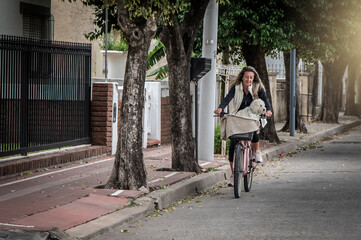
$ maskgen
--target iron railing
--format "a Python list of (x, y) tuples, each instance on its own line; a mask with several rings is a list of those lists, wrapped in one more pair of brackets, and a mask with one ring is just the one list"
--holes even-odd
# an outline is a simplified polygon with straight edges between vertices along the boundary
[(0, 157), (19, 154), (25, 155), (30, 152), (79, 144), (90, 142), (90, 90), (91, 68), (91, 45), (87, 44), (60, 42), (12, 36), (0, 35)]

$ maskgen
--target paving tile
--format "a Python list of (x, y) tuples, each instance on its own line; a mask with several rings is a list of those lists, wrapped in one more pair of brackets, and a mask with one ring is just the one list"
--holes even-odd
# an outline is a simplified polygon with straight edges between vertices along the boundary
[(130, 203), (129, 199), (123, 198), (117, 198), (111, 197), (95, 194), (90, 194), (89, 197), (82, 198), (71, 203), (36, 214), (11, 222), (11, 224), (23, 225), (30, 226), (34, 226), (34, 230), (49, 230), (54, 227), (57, 227), (62, 230), (65, 230), (72, 227), (86, 222), (99, 217), (108, 213), (113, 212), (129, 204)]

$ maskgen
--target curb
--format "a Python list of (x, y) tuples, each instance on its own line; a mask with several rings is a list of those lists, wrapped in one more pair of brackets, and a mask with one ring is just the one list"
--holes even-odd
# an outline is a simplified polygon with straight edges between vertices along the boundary
[(287, 153), (292, 152), (306, 145), (318, 142), (328, 137), (342, 132), (357, 126), (361, 125), (361, 120), (358, 120), (353, 122), (339, 126), (334, 127), (319, 133), (315, 133), (304, 137), (300, 139), (295, 139), (295, 140), (291, 142), (285, 143), (281, 146), (277, 146), (273, 148), (269, 149), (262, 150), (263, 155), (264, 159), (269, 160), (278, 157), (280, 153)]
[(151, 198), (143, 197), (133, 201), (139, 206), (135, 207), (127, 207), (115, 212), (103, 216), (93, 220), (85, 224), (80, 225), (65, 231), (71, 238), (69, 239), (90, 239), (94, 237), (102, 234), (124, 223), (139, 219), (146, 216), (155, 210), (154, 206), (154, 202)]
[(229, 165), (220, 167), (217, 171), (197, 175), (189, 179), (171, 185), (165, 189), (152, 192), (147, 196), (154, 200), (156, 210), (161, 210), (168, 207), (178, 201), (186, 197), (196, 195), (218, 183), (227, 179), (227, 173), (229, 176)]
[[(225, 180), (229, 177), (229, 166), (228, 164), (218, 168), (218, 171), (200, 174), (172, 185), (163, 190), (157, 190), (148, 194), (147, 196), (135, 200), (135, 203), (140, 204), (136, 207), (125, 208), (121, 210), (101, 217), (84, 224), (78, 226), (65, 231), (71, 238), (69, 239), (90, 239), (103, 233), (113, 229), (118, 226), (128, 222), (136, 220), (146, 216), (155, 210), (161, 210), (168, 207), (176, 202), (189, 196), (195, 195)], [(354, 122), (335, 127), (320, 133), (315, 133), (285, 144), (281, 146), (277, 146), (272, 149), (267, 149), (263, 150), (263, 157), (268, 160), (279, 156), (279, 153), (285, 153), (292, 152), (305, 145), (317, 142), (326, 138), (357, 126), (361, 124), (361, 120), (359, 120)]]
[(126, 208), (120, 210), (93, 220), (85, 224), (80, 225), (65, 231), (70, 237), (70, 239), (89, 239), (102, 234), (122, 224), (139, 219), (146, 216), (155, 210), (161, 210), (182, 199), (186, 198), (186, 197), (195, 195), (226, 179), (229, 174), (229, 165), (218, 168), (218, 171), (200, 174), (172, 185), (165, 189), (152, 192), (145, 197), (140, 198), (134, 201), (139, 206)]

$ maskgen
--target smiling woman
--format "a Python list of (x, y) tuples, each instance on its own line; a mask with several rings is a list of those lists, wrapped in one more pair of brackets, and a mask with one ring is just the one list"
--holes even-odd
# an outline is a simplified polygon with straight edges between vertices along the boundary
[[(258, 98), (263, 100), (265, 104), (266, 110), (265, 117), (271, 117), (272, 115), (270, 103), (266, 94), (265, 89), (257, 71), (252, 66), (245, 66), (241, 71), (236, 79), (232, 84), (232, 86), (230, 90), (219, 106), (214, 112), (216, 114), (221, 114), (232, 100), (232, 109), (230, 113), (233, 115), (251, 105), (251, 103), (253, 100)], [(255, 130), (252, 140), (252, 144), (255, 156), (255, 161), (259, 163), (263, 162), (262, 155), (259, 148), (259, 134)], [(237, 140), (231, 140), (229, 147), (229, 158), (230, 166), (232, 171), (232, 175), (229, 182), (229, 185), (233, 185), (233, 165), (234, 149), (237, 143)]]

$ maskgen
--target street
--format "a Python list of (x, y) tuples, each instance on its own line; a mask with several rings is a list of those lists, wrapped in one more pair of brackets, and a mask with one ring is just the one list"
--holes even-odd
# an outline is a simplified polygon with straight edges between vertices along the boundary
[(160, 212), (155, 212), (149, 217), (120, 226), (93, 239), (220, 239), (360, 239), (361, 233), (361, 220), (361, 126), (346, 133), (335, 136), (326, 141), (300, 149), (297, 153), (292, 153), (268, 162), (258, 168), (251, 192), (243, 194), (238, 200), (234, 198), (233, 189), (226, 186), (225, 182), (203, 194), (195, 197), (186, 199), (181, 203)]

